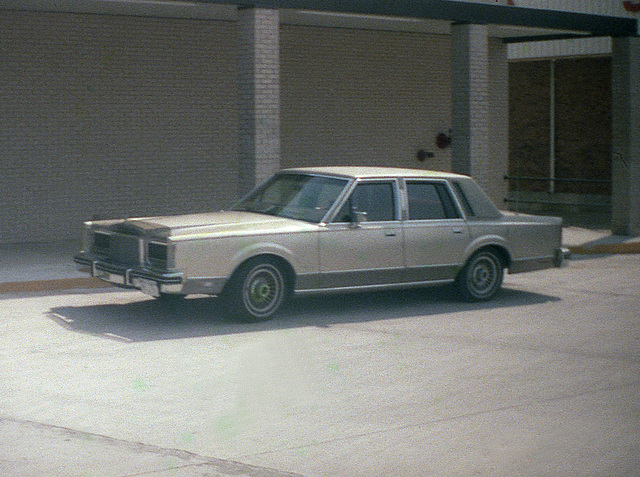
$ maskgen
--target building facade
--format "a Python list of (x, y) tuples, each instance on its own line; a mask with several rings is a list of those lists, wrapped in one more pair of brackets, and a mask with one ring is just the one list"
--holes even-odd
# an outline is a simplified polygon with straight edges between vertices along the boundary
[[(196, 212), (228, 207), (250, 187), (281, 167), (327, 164), (382, 165), (450, 170), (474, 175), (498, 203), (506, 197), (509, 150), (509, 67), (507, 59), (510, 38), (555, 34), (555, 27), (519, 19), (519, 6), (477, 4), (477, 15), (496, 15), (496, 24), (455, 22), (450, 17), (459, 16), (455, 1), (444, 2), (448, 18), (434, 11), (368, 12), (367, 2), (345, 2), (359, 12), (310, 11), (290, 1), (239, 9), (233, 2), (147, 2), (84, 0), (65, 2), (0, 0), (0, 200), (0, 244), (77, 238), (83, 219)], [(638, 41), (627, 36), (611, 42), (620, 45), (619, 58), (632, 58)], [(629, 121), (612, 122), (612, 134), (632, 150), (636, 137), (614, 127)], [(571, 30), (574, 18), (584, 29), (581, 16), (561, 21), (564, 30)], [(628, 92), (620, 91), (624, 105), (619, 114), (629, 114)], [(617, 75), (633, 79), (637, 66)], [(620, 221), (626, 227), (635, 220), (633, 213)], [(629, 182), (629, 172), (622, 171), (622, 180)], [(628, 192), (620, 201), (630, 201)]]
[[(514, 44), (509, 45), (510, 124), (509, 185), (508, 201), (512, 209), (541, 213), (552, 213), (564, 216), (566, 222), (605, 228), (612, 226), (612, 173), (613, 165), (612, 126), (612, 37), (597, 37)], [(580, 12), (623, 17), (638, 18), (640, 3), (609, 0), (598, 2), (559, 1), (554, 3), (554, 8)], [(541, 2), (523, 0), (513, 3), (534, 8), (545, 8)]]

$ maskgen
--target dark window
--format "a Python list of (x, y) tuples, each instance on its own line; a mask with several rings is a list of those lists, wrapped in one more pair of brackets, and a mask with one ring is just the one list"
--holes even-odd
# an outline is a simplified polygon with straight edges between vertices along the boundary
[(430, 220), (439, 219), (458, 218), (459, 214), (449, 193), (445, 185), (441, 183), (434, 183), (415, 181), (416, 182), (409, 181), (407, 184), (407, 190), (409, 206), (409, 220)]
[(105, 233), (95, 232), (93, 236), (93, 251), (97, 251), (108, 252), (110, 247), (110, 235)]
[(285, 217), (317, 223), (321, 221), (347, 184), (346, 179), (291, 173), (283, 173), (275, 176), (262, 186), (254, 191), (246, 198), (234, 206), (233, 210), (239, 210)]
[(461, 185), (457, 182), (454, 182), (453, 184), (455, 192), (459, 199), (465, 212), (468, 217), (474, 217), (475, 213), (463, 190)]
[(392, 182), (365, 182), (357, 185), (347, 202), (338, 214), (336, 218), (336, 222), (347, 222), (351, 220), (351, 211), (366, 213), (366, 221), (370, 222), (387, 221), (391, 221), (396, 220), (394, 187)]

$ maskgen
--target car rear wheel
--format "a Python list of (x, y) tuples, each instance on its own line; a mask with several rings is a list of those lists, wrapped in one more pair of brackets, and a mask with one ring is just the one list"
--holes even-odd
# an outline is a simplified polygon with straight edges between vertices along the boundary
[(458, 275), (455, 285), (461, 297), (467, 301), (484, 301), (493, 298), (499, 290), (502, 284), (504, 273), (504, 266), (502, 261), (498, 254), (492, 249), (484, 249), (474, 254), (467, 262)]
[(269, 320), (280, 309), (289, 293), (289, 287), (286, 276), (281, 267), (276, 261), (268, 258), (263, 258), (249, 261), (239, 268), (230, 281), (226, 295), (226, 301), (227, 309), (231, 315), (244, 321), (255, 322)]

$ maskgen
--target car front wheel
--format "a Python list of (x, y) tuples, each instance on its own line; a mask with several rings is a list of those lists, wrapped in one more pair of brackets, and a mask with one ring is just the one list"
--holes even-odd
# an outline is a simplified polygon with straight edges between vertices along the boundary
[(243, 265), (231, 279), (227, 293), (226, 300), (227, 308), (230, 314), (245, 321), (256, 322), (270, 319), (282, 306), (288, 294), (288, 284), (284, 273), (279, 265), (272, 260), (266, 258), (252, 260)]
[(491, 249), (486, 249), (475, 253), (467, 262), (458, 275), (455, 285), (460, 295), (467, 301), (484, 301), (493, 298), (499, 290), (502, 284), (504, 273), (504, 266), (500, 257)]

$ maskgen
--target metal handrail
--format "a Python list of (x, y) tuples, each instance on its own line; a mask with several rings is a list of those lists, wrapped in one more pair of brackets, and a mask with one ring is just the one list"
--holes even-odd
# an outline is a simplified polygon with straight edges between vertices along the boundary
[(528, 200), (516, 199), (504, 198), (504, 203), (529, 204), (548, 205), (552, 205), (573, 206), (587, 208), (596, 208), (607, 209), (611, 208), (611, 204), (591, 203), (565, 202), (555, 201), (544, 201)]
[(609, 184), (613, 181), (605, 179), (592, 179), (570, 178), (539, 177), (519, 176), (515, 176), (503, 175), (504, 180), (536, 181), (566, 182), (572, 182), (595, 183), (605, 183)]

